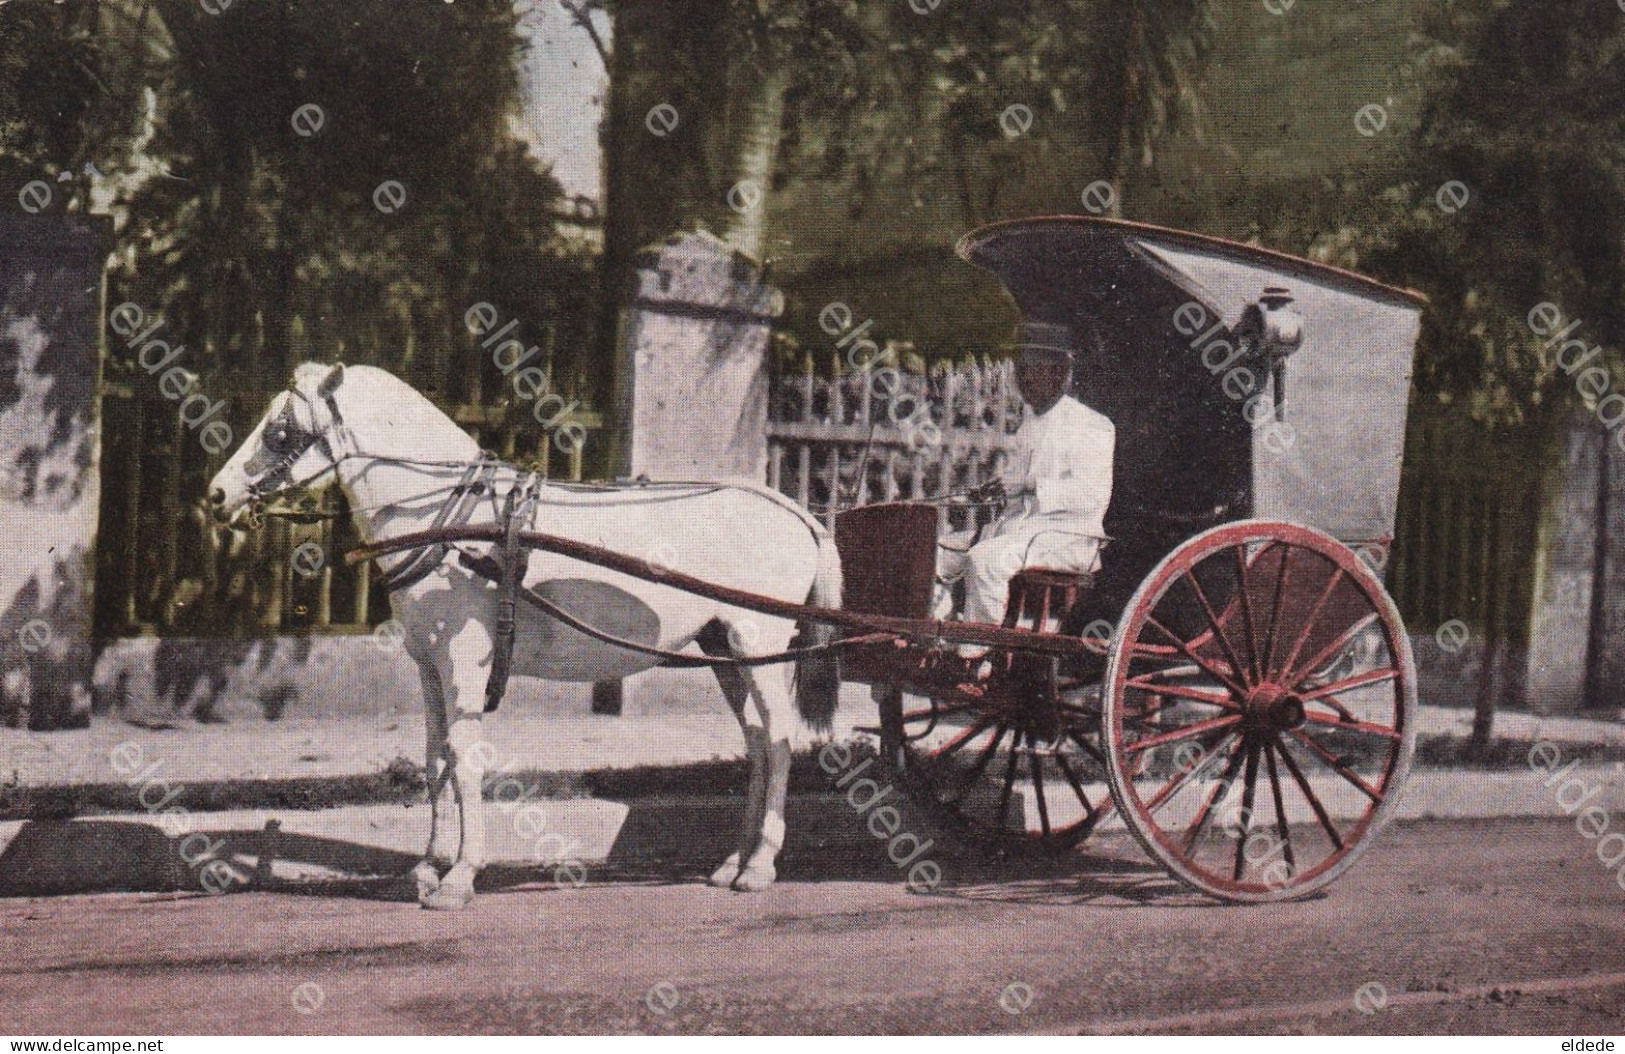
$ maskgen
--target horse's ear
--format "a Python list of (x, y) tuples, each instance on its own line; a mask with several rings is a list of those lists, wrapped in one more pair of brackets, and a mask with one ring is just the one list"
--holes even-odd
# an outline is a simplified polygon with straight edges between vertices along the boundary
[(342, 382), (344, 373), (344, 367), (342, 363), (336, 363), (318, 385), (318, 394), (322, 399), (330, 398)]

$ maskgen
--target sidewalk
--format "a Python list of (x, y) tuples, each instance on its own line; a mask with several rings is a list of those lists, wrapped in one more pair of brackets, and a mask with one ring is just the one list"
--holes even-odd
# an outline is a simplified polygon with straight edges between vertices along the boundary
[[(417, 860), (427, 836), (428, 810), (416, 801), (423, 747), (422, 714), (405, 708), (319, 719), (308, 716), (156, 729), (101, 718), (89, 729), (49, 734), (0, 729), (0, 808), (19, 818), (0, 823), (0, 896), (115, 890), (197, 890), (200, 876), (184, 863), (181, 845), (199, 831), (249, 884), (400, 875)], [(743, 744), (737, 722), (727, 712), (595, 717), (582, 706), (577, 713), (513, 706), (486, 722), (497, 773), (514, 775), (547, 818), (542, 837), (524, 837), (511, 814), (490, 803), (491, 862), (528, 882), (564, 857), (589, 869), (707, 869), (725, 854), (739, 821)], [(1396, 818), (1467, 820), (1564, 816), (1555, 794), (1523, 760), (1524, 744), (1549, 739), (1566, 761), (1600, 745), (1625, 756), (1625, 724), (1501, 712), (1494, 723), (1497, 740), (1513, 742), (1503, 769), (1416, 767), (1399, 801)], [(806, 753), (821, 740), (799, 725), (793, 738), (800, 754), (792, 778), (790, 851), (815, 854), (830, 850), (874, 854), (874, 839)], [(1583, 761), (1568, 776), (1598, 791), (1588, 804), (1625, 813), (1625, 763), (1609, 759)], [(1471, 726), (1470, 710), (1422, 706), (1418, 716), (1418, 738), (1464, 741)], [(847, 685), (833, 736), (843, 741), (878, 721), (868, 690)], [(1333, 816), (1350, 817), (1364, 805), (1357, 792), (1336, 777), (1322, 777), (1315, 788)], [(187, 811), (185, 829), (162, 829), (155, 814), (172, 801)], [(915, 830), (933, 832), (931, 818), (908, 810)], [(1112, 820), (1098, 835), (1127, 838), (1120, 821)], [(951, 836), (935, 834), (944, 852), (953, 852)]]
[[(112, 891), (197, 891), (201, 878), (186, 862), (205, 852), (228, 863), (242, 879), (240, 888), (263, 888), (289, 882), (340, 881), (401, 876), (420, 859), (430, 815), (423, 804), (354, 806), (310, 811), (257, 809), (193, 814), (167, 833), (150, 814), (111, 815), (67, 821), (0, 822), (0, 897)], [(588, 798), (534, 801), (539, 813), (521, 822), (521, 809), (487, 803), (489, 862), (503, 882), (568, 882), (569, 875), (702, 873), (728, 853), (740, 819), (739, 797), (681, 795), (623, 800)], [(1400, 796), (1395, 820), (1560, 817), (1569, 815), (1541, 771), (1490, 772), (1429, 770), (1414, 774)], [(787, 804), (788, 855), (806, 858), (832, 853), (871, 858), (884, 876), (882, 847), (844, 796), (834, 790), (793, 794)], [(1586, 800), (1616, 816), (1625, 813), (1625, 764), (1579, 765), (1563, 777), (1598, 791)], [(903, 802), (904, 830), (922, 832), (937, 856), (955, 856), (966, 850), (953, 836), (936, 830), (928, 816)], [(1341, 780), (1314, 779), (1315, 790), (1335, 820), (1356, 816), (1364, 802)], [(1126, 847), (1126, 831), (1115, 817), (1103, 823), (1095, 838)], [(1007, 863), (1015, 877), (1025, 864), (1014, 858)], [(1313, 823), (1306, 809), (1291, 822)]]
[[(135, 743), (146, 766), (161, 764), (157, 777), (187, 783), (316, 779), (373, 776), (389, 771), (391, 763), (422, 766), (425, 748), (422, 709), (405, 704), (373, 713), (320, 717), (303, 714), (274, 722), (252, 717), (216, 725), (187, 724), (167, 729), (146, 728), (99, 716), (88, 729), (43, 733), (0, 729), (0, 806), (8, 788), (68, 787), (124, 782), (112, 763), (114, 748)], [(578, 773), (742, 759), (744, 743), (736, 720), (718, 703), (713, 712), (596, 716), (587, 712), (585, 697), (573, 713), (510, 704), (485, 722), (485, 733), (502, 763), (517, 771)], [(1505, 712), (1496, 714), (1494, 732), (1498, 739), (1605, 745), (1625, 753), (1625, 723)], [(866, 687), (847, 684), (836, 716), (835, 739), (850, 739), (856, 727), (878, 725), (877, 711)], [(1422, 706), (1418, 716), (1418, 737), (1448, 736), (1465, 740), (1473, 722), (1471, 710)], [(792, 739), (797, 750), (812, 747), (818, 737), (798, 723)]]

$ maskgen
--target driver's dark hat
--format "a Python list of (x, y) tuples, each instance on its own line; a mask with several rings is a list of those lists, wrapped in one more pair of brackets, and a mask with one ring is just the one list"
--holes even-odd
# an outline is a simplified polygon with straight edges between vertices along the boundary
[(1058, 323), (1028, 322), (1018, 323), (1010, 349), (1022, 353), (1050, 354), (1072, 356), (1078, 349), (1074, 332), (1070, 326)]

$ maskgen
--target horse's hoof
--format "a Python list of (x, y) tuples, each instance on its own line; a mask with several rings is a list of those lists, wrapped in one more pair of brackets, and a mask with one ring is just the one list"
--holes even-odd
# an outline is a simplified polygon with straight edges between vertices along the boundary
[(424, 903), (439, 890), (441, 883), (440, 875), (432, 863), (426, 860), (416, 865), (411, 873), (417, 887), (417, 897), (420, 903)]
[(468, 906), (474, 898), (475, 869), (469, 865), (460, 863), (452, 867), (440, 881), (437, 889), (421, 901), (423, 907), (433, 910), (458, 910)]
[(751, 865), (742, 870), (731, 884), (734, 891), (747, 892), (760, 892), (770, 888), (776, 878), (776, 869), (771, 865)]
[(721, 888), (731, 888), (740, 873), (740, 854), (736, 853), (731, 855), (713, 872), (708, 881), (711, 886)]
[(438, 889), (420, 901), (424, 908), (430, 910), (451, 911), (466, 908), (474, 898), (474, 891), (471, 885), (465, 886), (442, 882)]

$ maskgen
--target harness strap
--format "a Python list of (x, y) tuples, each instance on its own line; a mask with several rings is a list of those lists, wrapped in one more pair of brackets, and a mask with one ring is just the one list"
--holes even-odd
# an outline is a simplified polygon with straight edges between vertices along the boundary
[[(747, 667), (776, 664), (853, 646), (878, 644), (900, 639), (898, 634), (884, 631), (855, 636), (806, 647), (796, 648), (761, 656), (737, 657), (700, 656), (664, 649), (619, 637), (589, 624), (529, 587), (520, 587), (517, 596), (570, 628), (612, 646), (662, 659), (665, 666), (676, 668), (696, 668), (722, 666)], [(503, 569), (494, 558), (459, 551), (459, 560), (468, 569), (494, 582), (503, 582)], [(493, 660), (493, 673), (497, 667)]]
[[(488, 486), (494, 485), (497, 464), (493, 461), (483, 459), (468, 464), (459, 482), (453, 490), (454, 499), (442, 504), (431, 524), (432, 528), (461, 526), (469, 520), (480, 496)], [(448, 543), (420, 548), (395, 568), (382, 573), (378, 582), (390, 592), (412, 586), (426, 578), (439, 566), (451, 548)]]
[(517, 599), (528, 568), (530, 550), (520, 542), (519, 536), (531, 517), (537, 495), (534, 473), (528, 473), (514, 481), (506, 496), (501, 513), (504, 534), (498, 571), (503, 588), (499, 602), (492, 665), (486, 688), (485, 713), (493, 712), (500, 706), (510, 676), (512, 651), (514, 646)]

